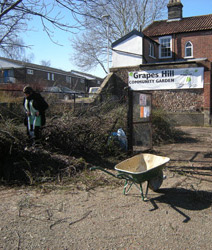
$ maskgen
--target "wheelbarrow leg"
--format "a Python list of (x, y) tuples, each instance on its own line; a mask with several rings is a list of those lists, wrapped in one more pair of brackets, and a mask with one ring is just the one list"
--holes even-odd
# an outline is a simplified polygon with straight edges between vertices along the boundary
[(128, 180), (126, 180), (125, 183), (123, 191), (123, 194), (126, 195), (130, 190), (133, 184), (140, 190), (141, 196), (143, 201), (146, 201), (147, 199), (147, 195), (149, 186), (149, 182), (147, 182), (147, 185), (145, 194), (144, 196), (142, 184), (141, 182), (138, 187), (136, 184), (137, 183), (132, 182)]
[(145, 195), (143, 193), (142, 183), (140, 183), (140, 188), (141, 196), (143, 201), (147, 201), (147, 197), (149, 185), (149, 182), (147, 182), (147, 185)]
[[(133, 184), (133, 182), (130, 183), (130, 184), (129, 183), (127, 179), (125, 182), (125, 183), (123, 192), (125, 196), (127, 194), (131, 188)], [(129, 184), (129, 188), (128, 186), (128, 190), (127, 188), (128, 184)], [(127, 191), (125, 190), (127, 189)]]
[(147, 181), (147, 184), (145, 196), (145, 200), (149, 199), (147, 197), (149, 185), (149, 181)]
[(140, 183), (140, 191), (142, 199), (143, 201), (144, 199), (143, 191), (142, 184), (143, 183)]

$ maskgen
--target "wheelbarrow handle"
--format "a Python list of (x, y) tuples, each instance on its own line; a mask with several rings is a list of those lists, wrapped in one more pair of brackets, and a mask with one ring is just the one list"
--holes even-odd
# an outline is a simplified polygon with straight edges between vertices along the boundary
[(127, 181), (130, 181), (134, 183), (135, 181), (130, 175), (123, 173), (119, 173), (117, 176), (117, 178), (124, 179)]
[(103, 168), (98, 166), (93, 166), (95, 167), (91, 167), (90, 170), (100, 170), (114, 177), (118, 178), (117, 175), (114, 174), (108, 171)]

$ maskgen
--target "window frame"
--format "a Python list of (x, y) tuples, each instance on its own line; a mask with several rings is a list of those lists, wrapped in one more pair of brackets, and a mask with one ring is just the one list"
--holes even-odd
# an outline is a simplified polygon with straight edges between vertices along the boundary
[[(172, 58), (172, 36), (162, 36), (164, 37), (159, 37), (159, 58), (162, 59)], [(170, 55), (168, 56), (162, 56), (162, 46), (161, 41), (166, 39), (169, 39), (170, 46), (169, 47), (165, 47), (167, 50), (167, 48), (170, 49)]]
[[(193, 58), (193, 45), (191, 41), (187, 41), (185, 44), (185, 57), (183, 58)], [(191, 51), (191, 55), (188, 56), (187, 54), (187, 50), (190, 49)], [(187, 44), (190, 43), (190, 47), (187, 47)]]
[(67, 75), (66, 76), (66, 83), (71, 83), (72, 81), (72, 77)]
[(155, 58), (155, 50), (153, 42), (149, 42), (149, 57)]
[(34, 74), (34, 70), (32, 69), (27, 68), (27, 74), (32, 75)]

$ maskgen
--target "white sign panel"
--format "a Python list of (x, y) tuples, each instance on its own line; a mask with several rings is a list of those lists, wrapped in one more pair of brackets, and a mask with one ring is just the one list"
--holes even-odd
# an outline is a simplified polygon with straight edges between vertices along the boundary
[(153, 70), (134, 72), (129, 72), (129, 78), (128, 83), (131, 89), (134, 90), (151, 90), (174, 89), (184, 89), (203, 88), (204, 82), (204, 69), (203, 67), (199, 67), (197, 68), (191, 68), (169, 69)]
[(146, 106), (147, 104), (147, 99), (145, 94), (140, 94), (139, 98), (139, 102), (140, 106)]

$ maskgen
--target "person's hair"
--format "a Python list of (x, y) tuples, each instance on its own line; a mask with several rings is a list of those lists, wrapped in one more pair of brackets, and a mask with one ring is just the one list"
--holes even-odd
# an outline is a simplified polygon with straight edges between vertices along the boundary
[(23, 90), (23, 93), (29, 94), (33, 93), (33, 91), (32, 87), (28, 86), (25, 86)]

